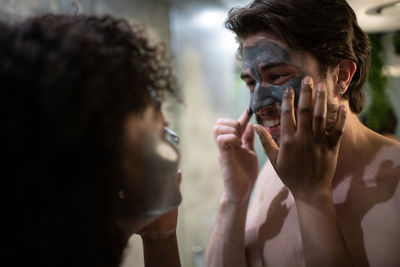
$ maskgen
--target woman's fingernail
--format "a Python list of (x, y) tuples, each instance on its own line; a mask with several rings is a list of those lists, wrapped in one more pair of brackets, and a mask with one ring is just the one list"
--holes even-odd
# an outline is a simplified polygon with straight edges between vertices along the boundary
[(308, 76), (306, 76), (303, 81), (304, 85), (309, 86), (311, 86), (313, 82), (313, 81), (312, 77)]

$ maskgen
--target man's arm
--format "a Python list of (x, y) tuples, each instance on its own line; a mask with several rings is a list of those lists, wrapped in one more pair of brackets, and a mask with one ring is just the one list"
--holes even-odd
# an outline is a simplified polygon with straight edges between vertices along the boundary
[(217, 220), (210, 237), (205, 256), (207, 267), (228, 266), (233, 266), (242, 267), (247, 266), (245, 256), (244, 236), (245, 232), (245, 224), (247, 211), (248, 201), (244, 200), (239, 202), (230, 201), (224, 197), (221, 201), (217, 217)]
[(251, 116), (247, 110), (238, 121), (227, 119), (219, 119), (214, 129), (214, 134), (219, 152), (219, 160), (221, 167), (225, 191), (220, 204), (217, 220), (208, 243), (205, 258), (207, 267), (229, 267), (233, 266), (238, 267), (243, 267), (247, 266), (246, 261), (244, 239), (246, 215), (250, 194), (258, 174), (258, 165), (257, 158), (254, 148), (254, 133), (253, 126), (248, 122)]

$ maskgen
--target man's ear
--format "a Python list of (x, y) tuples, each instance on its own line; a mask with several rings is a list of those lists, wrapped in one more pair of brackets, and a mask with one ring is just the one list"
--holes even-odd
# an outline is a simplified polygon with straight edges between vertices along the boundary
[(342, 95), (346, 92), (349, 85), (357, 68), (357, 66), (355, 62), (349, 59), (342, 59), (337, 66), (337, 78), (338, 76), (337, 85), (342, 91)]

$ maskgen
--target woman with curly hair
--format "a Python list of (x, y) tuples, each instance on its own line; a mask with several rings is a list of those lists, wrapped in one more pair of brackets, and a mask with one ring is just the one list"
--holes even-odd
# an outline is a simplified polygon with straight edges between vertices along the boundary
[(47, 14), (15, 24), (0, 23), (0, 133), (2, 161), (1, 167), (4, 227), (2, 237), (6, 246), (4, 263), (9, 266), (35, 265), (40, 266), (119, 266), (123, 250), (132, 233), (139, 233), (143, 240), (146, 266), (180, 266), (175, 230), (176, 226), (177, 208), (181, 201), (179, 186), (177, 137), (168, 129), (161, 111), (161, 102), (170, 97), (180, 102), (181, 97), (164, 48), (161, 44), (152, 45), (141, 26), (129, 26), (125, 20), (117, 20), (111, 17), (53, 15)]

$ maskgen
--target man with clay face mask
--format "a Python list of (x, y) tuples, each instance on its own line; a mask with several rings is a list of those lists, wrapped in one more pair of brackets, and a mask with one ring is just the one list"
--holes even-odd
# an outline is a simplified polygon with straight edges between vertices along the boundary
[[(267, 128), (268, 128), (277, 143), (279, 143), (280, 129), (279, 125), (280, 117), (279, 107), (281, 106), (284, 92), (290, 88), (294, 89), (295, 102), (297, 104), (301, 82), (305, 76), (302, 69), (298, 67), (295, 63), (291, 61), (290, 56), (286, 50), (273, 42), (265, 42), (257, 42), (253, 45), (249, 46), (243, 48), (243, 70), (241, 77), (248, 85), (250, 90), (251, 96), (249, 112), (256, 114), (257, 122)], [(270, 83), (265, 83), (266, 78), (263, 80), (266, 70), (273, 68), (277, 69), (279, 66), (288, 68), (292, 73), (274, 74), (274, 77), (268, 77)]]
[(181, 201), (179, 163), (178, 138), (168, 127), (162, 112), (162, 103), (168, 96), (176, 105), (181, 101), (180, 92), (176, 84), (165, 48), (162, 44), (151, 43), (142, 27), (128, 24), (125, 20), (103, 17), (80, 15), (73, 16), (48, 14), (34, 17), (12, 25), (0, 22), (0, 114), (2, 125), (0, 133), (2, 159), (1, 167), (3, 182), (2, 202), (3, 228), (4, 253), (3, 264), (9, 266), (119, 266), (128, 240), (133, 233), (140, 234), (143, 242), (145, 266), (180, 266), (176, 234), (177, 218), (177, 209)]
[[(243, 64), (241, 77), (248, 87), (251, 95), (250, 106), (238, 120), (224, 118), (217, 121), (214, 131), (225, 188), (221, 201), (217, 219), (206, 250), (206, 266), (380, 266), (400, 266), (400, 256), (398, 249), (400, 242), (400, 144), (368, 129), (358, 120), (357, 115), (363, 108), (364, 100), (363, 87), (367, 76), (370, 59), (370, 45), (367, 35), (359, 28), (353, 9), (343, 0), (257, 0), (245, 7), (231, 9), (226, 24), (227, 28), (235, 32), (239, 41), (239, 51)], [(254, 131), (256, 131), (269, 159), (259, 174), (256, 154), (254, 148)], [(257, 126), (248, 122), (255, 113)]]

